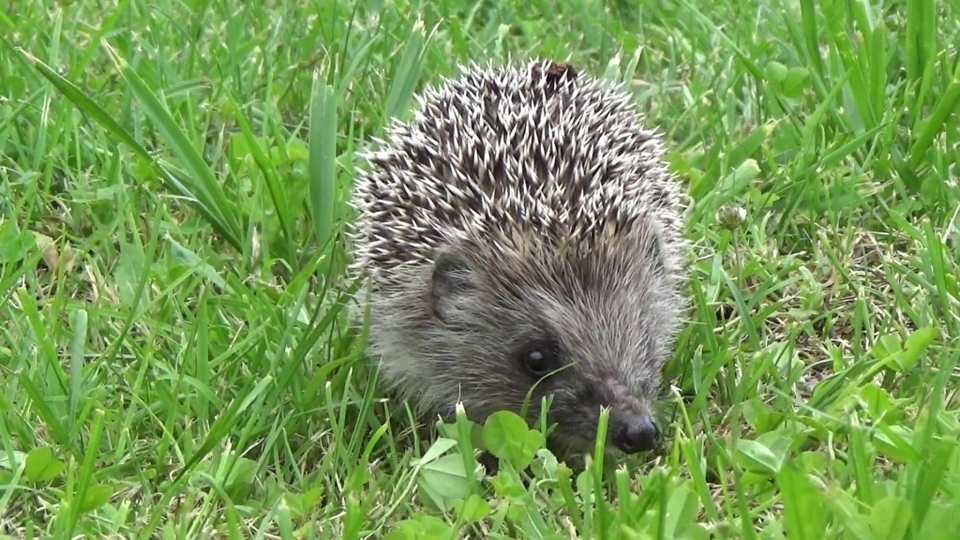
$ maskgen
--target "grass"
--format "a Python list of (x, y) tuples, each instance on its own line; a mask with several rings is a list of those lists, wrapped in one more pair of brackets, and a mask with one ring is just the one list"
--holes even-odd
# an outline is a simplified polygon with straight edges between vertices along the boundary
[[(169, 1), (63, 2), (18, 1), (0, 16), (0, 529), (6, 537), (311, 538), (797, 538), (960, 538), (960, 474), (957, 339), (960, 335), (960, 60), (960, 3), (925, 0), (838, 2), (766, 0), (667, 0), (653, 3), (583, 0), (296, 2)], [(406, 114), (418, 89), (469, 61), (531, 55), (568, 59), (593, 74), (628, 82), (650, 123), (662, 129), (693, 203), (688, 230), (694, 245), (690, 324), (679, 339), (663, 401), (672, 418), (663, 455), (620, 463), (594, 463), (579, 479), (539, 450), (540, 437), (505, 414), (472, 439), (466, 422), (448, 426), (441, 439), (421, 439), (403, 405), (386, 401), (364, 359), (364, 335), (348, 331), (344, 305), (350, 293), (332, 285), (345, 262), (339, 237), (357, 150), (392, 117)], [(479, 439), (499, 453), (505, 465), (494, 479), (478, 476), (470, 450)], [(519, 471), (529, 464), (537, 481), (524, 483)]]

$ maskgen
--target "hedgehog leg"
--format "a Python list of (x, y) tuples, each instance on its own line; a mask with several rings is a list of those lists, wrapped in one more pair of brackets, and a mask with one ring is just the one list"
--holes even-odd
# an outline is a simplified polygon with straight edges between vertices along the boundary
[(488, 476), (496, 476), (499, 471), (499, 459), (488, 451), (482, 451), (478, 458), (479, 463), (483, 466)]

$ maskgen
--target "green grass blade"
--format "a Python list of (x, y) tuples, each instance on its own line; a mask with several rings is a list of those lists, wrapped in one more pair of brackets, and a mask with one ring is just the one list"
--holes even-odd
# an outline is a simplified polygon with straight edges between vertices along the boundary
[(82, 111), (90, 116), (138, 154), (145, 159), (153, 161), (151, 155), (109, 114), (75, 85), (61, 76), (48, 65), (21, 49), (20, 51), (40, 73), (44, 77), (52, 84), (69, 100)]
[(337, 159), (337, 115), (338, 103), (336, 92), (332, 86), (324, 83), (319, 74), (314, 74), (310, 114), (310, 200), (316, 238), (321, 249), (326, 247), (332, 236), (337, 179), (336, 169)]
[(165, 182), (177, 192), (188, 199), (205, 218), (239, 251), (242, 247), (239, 237), (228, 229), (221, 219), (209, 204), (209, 198), (199, 196), (162, 167), (146, 149), (135, 140), (131, 134), (100, 106), (75, 85), (62, 77), (51, 68), (28, 53), (23, 52), (40, 73), (79, 109), (90, 116), (144, 159), (156, 166)]
[(187, 169), (192, 181), (190, 188), (191, 196), (204, 205), (213, 220), (212, 224), (236, 250), (243, 252), (243, 236), (245, 218), (235, 202), (230, 201), (213, 171), (204, 161), (202, 157), (177, 124), (165, 107), (144, 81), (110, 45), (104, 43), (112, 61), (127, 83), (132, 93), (171, 148)]
[(423, 52), (425, 46), (428, 41), (423, 21), (419, 19), (415, 24), (412, 32), (404, 44), (403, 53), (395, 67), (392, 76), (393, 83), (388, 94), (384, 110), (385, 118), (390, 119), (397, 117), (405, 112), (411, 100), (422, 70)]
[[(285, 187), (278, 177), (278, 173), (268, 157), (264, 149), (254, 134), (247, 119), (243, 115), (238, 113), (236, 119), (240, 127), (242, 135), (258, 167), (264, 176), (264, 180), (269, 194), (280, 223), (281, 230), (287, 249), (287, 261), (295, 270), (298, 265), (295, 249), (296, 241), (293, 236), (294, 219), (288, 201), (288, 197)], [(235, 110), (240, 111), (240, 106), (231, 95), (229, 99)]]
[(911, 168), (916, 168), (921, 165), (935, 138), (943, 129), (947, 121), (960, 105), (960, 64), (958, 64), (958, 70), (931, 115), (925, 122), (913, 145), (910, 149), (909, 161)]

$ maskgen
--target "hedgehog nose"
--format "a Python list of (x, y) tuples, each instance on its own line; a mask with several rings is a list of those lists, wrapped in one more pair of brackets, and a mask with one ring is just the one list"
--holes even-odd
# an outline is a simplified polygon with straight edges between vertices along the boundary
[(653, 450), (659, 445), (659, 431), (653, 419), (645, 415), (634, 415), (628, 414), (620, 417), (615, 423), (612, 442), (622, 451), (629, 454)]

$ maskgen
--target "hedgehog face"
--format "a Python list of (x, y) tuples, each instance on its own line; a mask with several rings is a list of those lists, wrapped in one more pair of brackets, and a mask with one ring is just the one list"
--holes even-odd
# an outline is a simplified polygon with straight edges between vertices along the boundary
[(611, 409), (605, 448), (628, 453), (651, 450), (659, 445), (659, 431), (653, 413), (663, 365), (670, 353), (676, 319), (673, 284), (650, 256), (650, 238), (639, 242), (621, 242), (606, 256), (595, 248), (585, 257), (541, 251), (508, 254), (479, 253), (474, 250), (450, 248), (436, 256), (429, 285), (429, 302), (435, 322), (428, 343), (442, 364), (434, 367), (438, 377), (457, 380), (458, 394), (471, 418), (481, 420), (496, 410), (507, 409), (519, 413), (528, 393), (530, 397), (527, 418), (531, 423), (539, 418), (542, 397), (551, 397), (547, 420), (556, 426), (551, 443), (560, 450), (592, 451), (601, 407)]

